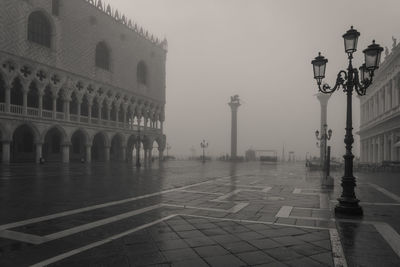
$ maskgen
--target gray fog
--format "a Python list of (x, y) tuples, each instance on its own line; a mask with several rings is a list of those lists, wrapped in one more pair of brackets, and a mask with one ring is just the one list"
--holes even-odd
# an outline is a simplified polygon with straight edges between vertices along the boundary
[[(358, 50), (355, 54), (355, 65), (359, 66), (363, 58), (362, 52), (374, 39), (382, 46), (392, 48), (392, 36), (400, 38), (400, 24), (394, 22), (399, 19), (400, 2), (396, 0), (373, 1), (369, 0), (336, 1), (320, 0), (126, 0), (107, 1), (158, 37), (167, 37), (169, 45), (167, 63), (167, 98), (165, 132), (171, 147), (170, 154), (178, 156), (190, 155), (193, 146), (199, 155), (201, 140), (206, 139), (209, 143), (208, 153), (216, 157), (230, 152), (230, 110), (228, 104), (231, 95), (239, 94), (243, 102), (238, 115), (238, 153), (242, 156), (247, 149), (277, 149), (280, 155), (284, 144), (286, 151), (295, 151), (297, 157), (304, 157), (307, 151), (318, 156), (314, 131), (319, 127), (320, 112), (319, 103), (315, 96), (317, 90), (312, 71), (311, 61), (320, 50), (328, 60), (326, 82), (332, 84), (338, 71), (347, 66), (342, 36), (352, 25), (361, 33)], [(328, 123), (333, 132), (332, 143), (334, 157), (344, 154), (345, 96), (340, 90), (334, 94), (328, 105)], [(358, 100), (354, 100), (354, 127), (356, 133), (359, 126), (359, 109)], [(358, 136), (353, 153), (359, 154)]]

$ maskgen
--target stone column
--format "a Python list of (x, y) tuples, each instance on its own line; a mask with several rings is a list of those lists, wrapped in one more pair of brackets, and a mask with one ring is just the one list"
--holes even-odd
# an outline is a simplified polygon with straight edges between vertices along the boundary
[[(111, 105), (107, 105), (107, 121), (111, 121)], [(100, 118), (100, 115), (99, 116)]]
[(9, 164), (10, 162), (10, 147), (11, 141), (7, 140), (3, 140), (2, 143), (2, 163), (5, 164)]
[(104, 147), (104, 158), (105, 162), (109, 162), (110, 160), (110, 148), (111, 147), (108, 146)]
[(137, 141), (135, 145), (136, 151), (136, 161), (139, 157), (140, 159), (140, 154), (141, 144), (140, 146), (138, 142)]
[(10, 113), (11, 97), (11, 90), (12, 82), (10, 81), (11, 79), (9, 80), (7, 81), (5, 81), (5, 108), (6, 113)]
[(69, 121), (70, 119), (70, 101), (69, 99), (65, 99), (64, 102), (64, 116), (65, 120)]
[(36, 143), (36, 163), (40, 163), (40, 159), (42, 158), (42, 145), (44, 144), (40, 143)]
[(52, 116), (53, 114), (53, 119), (56, 119), (57, 109), (57, 96), (53, 96), (53, 104), (52, 109), (53, 107), (53, 112)]
[(39, 117), (42, 117), (43, 109), (43, 99), (44, 93), (43, 91), (39, 91), (39, 104), (38, 102), (39, 106), (38, 108), (39, 110)]
[(122, 161), (125, 162), (126, 161), (127, 149), (126, 147), (122, 147), (121, 150), (121, 154), (122, 152), (121, 157)]
[(87, 159), (85, 159), (87, 163), (91, 163), (91, 147), (93, 146), (89, 145), (86, 145), (86, 155), (85, 153), (86, 158)]
[(144, 148), (144, 164), (147, 165), (148, 163), (148, 149)]
[(388, 138), (387, 134), (384, 134), (383, 137), (384, 138), (383, 143), (383, 159), (384, 161), (388, 160), (389, 156), (388, 158), (388, 152), (389, 152), (388, 148), (389, 142), (388, 143)]
[(237, 116), (238, 108), (239, 108), (241, 104), (240, 103), (239, 96), (233, 96), (230, 103), (228, 103), (231, 109), (231, 160), (235, 161), (236, 159), (237, 161)]
[(90, 124), (91, 123), (92, 111), (92, 103), (88, 103), (88, 123)]
[(124, 128), (128, 127), (127, 126), (127, 112), (125, 108), (123, 114), (123, 118)]
[(396, 136), (394, 132), (392, 132), (390, 137), (391, 139), (391, 147), (388, 148), (389, 152), (391, 156), (391, 160), (393, 161), (396, 160), (396, 146), (395, 148), (396, 140)]
[(159, 162), (163, 162), (164, 158), (164, 150), (159, 148)]
[(376, 144), (375, 138), (373, 138), (372, 141), (372, 163), (376, 163), (376, 146), (375, 142)]
[(24, 87), (23, 92), (23, 115), (27, 115), (27, 102), (28, 92)]
[[(328, 102), (331, 96), (331, 94), (326, 94), (319, 92), (321, 93), (316, 94), (316, 96), (320, 103), (320, 131), (321, 135), (324, 134), (325, 130), (325, 125), (327, 125), (327, 110)], [(324, 166), (326, 152), (325, 149), (326, 149), (325, 140), (321, 140), (320, 143), (320, 162), (321, 166)]]
[(82, 100), (78, 99), (77, 102), (78, 102), (77, 107), (77, 121), (80, 122), (81, 110), (81, 108)]
[(148, 158), (150, 165), (152, 162), (152, 152), (153, 148), (151, 146), (148, 151), (148, 157), (150, 158)]
[(68, 144), (63, 144), (62, 147), (62, 162), (65, 163), (69, 163), (70, 159), (70, 145)]

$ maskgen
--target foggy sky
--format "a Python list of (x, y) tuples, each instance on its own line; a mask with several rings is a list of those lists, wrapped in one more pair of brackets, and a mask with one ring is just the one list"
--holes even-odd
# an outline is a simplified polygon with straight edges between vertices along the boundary
[[(392, 47), (392, 36), (400, 37), (399, 11), (400, 0), (342, 0), (338, 1), (320, 0), (114, 0), (109, 2), (116, 8), (123, 11), (127, 16), (157, 36), (167, 37), (169, 44), (167, 63), (167, 98), (165, 132), (171, 148), (170, 155), (190, 155), (190, 148), (194, 147), (199, 155), (201, 139), (205, 139), (210, 143), (209, 154), (218, 156), (230, 152), (230, 110), (227, 104), (231, 95), (239, 94), (243, 102), (238, 115), (238, 153), (242, 155), (247, 148), (262, 149), (277, 149), (280, 155), (284, 143), (286, 152), (291, 150), (303, 158), (307, 151), (318, 156), (314, 131), (319, 128), (320, 112), (319, 102), (315, 97), (317, 89), (312, 70), (311, 61), (320, 50), (329, 61), (327, 68), (327, 82), (332, 84), (338, 71), (347, 67), (347, 59), (344, 52), (342, 35), (353, 25), (361, 34), (355, 60), (355, 66), (359, 66), (363, 58), (362, 50), (368, 46), (374, 38), (382, 46)], [(328, 126), (333, 129), (332, 152), (335, 157), (344, 154), (345, 112), (345, 94), (340, 90), (333, 95), (328, 105)], [(359, 100), (355, 100), (353, 117), (355, 133), (359, 126)], [(358, 142), (354, 150), (354, 154), (359, 154)]]

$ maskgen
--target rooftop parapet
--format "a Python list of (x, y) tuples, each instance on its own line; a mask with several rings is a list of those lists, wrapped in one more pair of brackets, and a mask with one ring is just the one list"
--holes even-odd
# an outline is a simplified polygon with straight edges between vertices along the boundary
[(124, 14), (120, 13), (117, 9), (112, 8), (109, 4), (103, 3), (105, 1), (99, 0), (82, 0), (87, 2), (97, 9), (101, 11), (112, 18), (119, 23), (130, 29), (143, 38), (149, 41), (153, 44), (157, 46), (166, 51), (167, 51), (168, 47), (168, 43), (165, 37), (162, 41), (157, 37), (150, 33), (142, 27), (137, 25), (138, 24), (132, 21), (132, 20), (127, 18)]

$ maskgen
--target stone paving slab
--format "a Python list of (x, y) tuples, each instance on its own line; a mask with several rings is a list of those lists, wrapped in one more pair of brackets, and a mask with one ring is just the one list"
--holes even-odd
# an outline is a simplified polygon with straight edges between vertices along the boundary
[[(340, 194), (340, 185), (337, 179), (334, 191), (321, 189), (318, 173), (304, 173), (304, 168), (297, 165), (264, 166), (252, 164), (228, 165), (212, 163), (208, 166), (200, 166), (190, 163), (186, 169), (177, 165), (170, 168), (156, 169), (139, 172), (128, 170), (123, 165), (95, 166), (89, 167), (81, 165), (64, 166), (58, 170), (48, 165), (34, 168), (28, 176), (16, 177), (21, 170), (11, 170), (0, 182), (0, 218), (4, 224), (77, 209), (76, 213), (12, 227), (0, 232), (0, 266), (24, 266), (50, 259), (56, 259), (45, 265), (64, 266), (345, 266), (345, 259), (341, 258), (342, 240), (349, 266), (357, 266), (361, 256), (363, 266), (374, 266), (378, 263), (377, 258), (384, 257), (383, 266), (399, 266), (399, 256), (394, 249), (397, 241), (390, 242), (377, 230), (374, 220), (390, 222), (381, 229), (399, 230), (394, 225), (398, 219), (399, 206), (395, 202), (396, 196), (388, 194), (366, 182), (357, 188), (366, 204), (364, 220), (337, 220), (332, 212), (336, 197)], [(78, 209), (123, 200), (119, 204), (83, 211)], [(41, 186), (40, 190), (46, 197), (41, 198), (32, 190), (38, 186), (33, 179), (39, 179)], [(43, 243), (28, 243), (29, 238), (43, 240)], [(350, 230), (354, 228), (359, 229), (355, 236)], [(45, 206), (47, 199), (53, 199), (50, 205)], [(55, 239), (47, 240), (48, 236), (60, 236)], [(23, 196), (14, 199), (13, 194)], [(340, 233), (331, 235), (337, 229)]]

